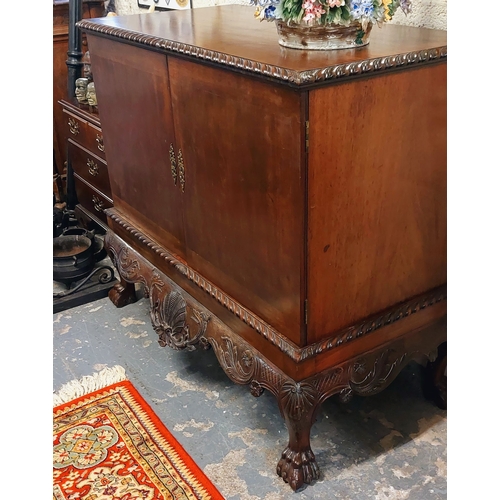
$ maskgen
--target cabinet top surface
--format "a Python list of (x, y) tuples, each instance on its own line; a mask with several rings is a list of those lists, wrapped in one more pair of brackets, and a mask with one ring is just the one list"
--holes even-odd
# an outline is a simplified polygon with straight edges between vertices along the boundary
[(187, 55), (246, 72), (259, 74), (295, 85), (302, 85), (349, 76), (383, 71), (405, 66), (425, 64), (445, 59), (447, 54), (447, 35), (446, 31), (395, 25), (373, 26), (370, 44), (361, 48), (324, 51), (287, 49), (278, 44), (278, 37), (274, 23), (256, 21), (253, 15), (255, 7), (239, 5), (222, 6), (89, 19), (79, 21), (76, 25), (85, 31), (114, 37), (157, 50)]

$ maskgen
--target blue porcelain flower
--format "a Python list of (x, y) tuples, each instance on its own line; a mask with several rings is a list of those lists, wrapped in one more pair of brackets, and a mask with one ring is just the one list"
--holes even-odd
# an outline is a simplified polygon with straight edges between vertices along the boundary
[(275, 18), (276, 16), (276, 7), (273, 5), (269, 5), (271, 6), (266, 7), (264, 11), (264, 17), (266, 20), (270, 20)]
[(351, 14), (354, 19), (368, 18), (372, 17), (374, 11), (373, 0), (351, 0)]

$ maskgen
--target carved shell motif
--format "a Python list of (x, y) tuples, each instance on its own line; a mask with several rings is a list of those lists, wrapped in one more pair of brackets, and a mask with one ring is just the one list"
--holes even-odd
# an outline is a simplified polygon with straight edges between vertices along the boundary
[(157, 295), (157, 290), (161, 289), (160, 283), (157, 279), (151, 286), (152, 293), (151, 298), (151, 312), (150, 310), (151, 321), (154, 329), (159, 336), (159, 344), (163, 347), (168, 346), (176, 350), (181, 350), (185, 349), (189, 351), (195, 350), (199, 347), (203, 349), (209, 349), (210, 345), (204, 335), (211, 317), (209, 315), (193, 308), (191, 318), (198, 326), (196, 334), (191, 337), (189, 325), (186, 324), (187, 306), (182, 294), (174, 290), (167, 294), (162, 301), (152, 298)]
[(310, 410), (315, 405), (317, 397), (317, 391), (311, 384), (298, 382), (289, 381), (284, 383), (280, 392), (280, 400), (284, 415), (288, 415), (292, 419), (297, 421), (301, 419), (302, 415)]
[(172, 291), (164, 297), (162, 303), (159, 299), (153, 302), (150, 313), (151, 321), (154, 329), (159, 336), (159, 344), (163, 347), (167, 345), (175, 349), (184, 349), (189, 339), (189, 330), (186, 324), (186, 302), (180, 293), (176, 291)]

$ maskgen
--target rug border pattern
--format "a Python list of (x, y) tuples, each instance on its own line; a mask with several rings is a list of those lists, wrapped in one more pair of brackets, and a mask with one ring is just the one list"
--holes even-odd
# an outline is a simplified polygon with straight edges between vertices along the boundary
[[(103, 400), (118, 396), (122, 398), (125, 408), (120, 406), (121, 411), (132, 413), (134, 418), (142, 425), (153, 441), (155, 449), (169, 457), (170, 465), (161, 464), (173, 477), (183, 483), (193, 491), (193, 497), (205, 500), (225, 500), (220, 493), (197, 464), (193, 460), (157, 416), (151, 407), (144, 399), (129, 380), (123, 380), (63, 403), (53, 408), (54, 420), (76, 412), (82, 407), (96, 400)], [(156, 469), (150, 478), (162, 493), (169, 491), (161, 481), (161, 476)], [(113, 423), (123, 428), (122, 422), (118, 421), (117, 416), (112, 416)], [(151, 463), (141, 455), (141, 460), (151, 471)], [(129, 431), (124, 429), (128, 440), (130, 439)], [(62, 426), (74, 424), (61, 422)], [(108, 409), (105, 414), (113, 412)], [(186, 495), (190, 498), (186, 490)]]

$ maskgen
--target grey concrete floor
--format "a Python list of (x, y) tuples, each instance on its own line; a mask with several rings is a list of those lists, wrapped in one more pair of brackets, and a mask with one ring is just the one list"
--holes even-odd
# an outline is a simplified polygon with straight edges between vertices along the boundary
[(419, 366), (410, 363), (384, 392), (368, 398), (355, 398), (345, 405), (334, 397), (325, 402), (312, 429), (312, 447), (321, 470), (320, 479), (294, 493), (275, 473), (275, 468), (288, 436), (274, 397), (267, 392), (257, 399), (251, 395), (248, 386), (239, 386), (231, 382), (220, 367), (213, 352), (182, 352), (160, 347), (149, 319), (148, 301), (142, 297), (137, 303), (118, 309), (106, 298), (53, 315), (53, 387), (56, 392), (64, 383), (118, 364), (125, 368), (127, 376), (160, 418), (227, 500), (336, 499), (351, 500), (434, 500), (447, 498), (447, 414), (423, 397)]

